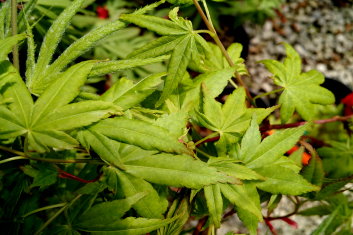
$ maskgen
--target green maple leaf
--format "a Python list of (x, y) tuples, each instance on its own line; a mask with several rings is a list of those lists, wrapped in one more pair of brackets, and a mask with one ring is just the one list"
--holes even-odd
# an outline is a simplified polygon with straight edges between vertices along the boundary
[(169, 20), (154, 16), (130, 14), (123, 14), (119, 17), (121, 19), (147, 29), (153, 31), (162, 36), (156, 40), (151, 42), (131, 53), (128, 57), (134, 59), (142, 59), (160, 56), (167, 54), (171, 54), (170, 60), (168, 66), (168, 73), (165, 82), (164, 88), (160, 98), (156, 105), (158, 107), (171, 95), (181, 81), (191, 60), (200, 61), (202, 57), (209, 48), (209, 47), (205, 40), (193, 30), (193, 27), (191, 21), (178, 17), (177, 13), (179, 8), (175, 7), (169, 14)]
[(240, 160), (244, 162), (246, 166), (266, 178), (264, 181), (258, 183), (257, 187), (265, 191), (275, 194), (284, 194), (297, 195), (311, 191), (319, 190), (319, 187), (311, 184), (307, 181), (299, 174), (299, 170), (295, 162), (290, 159), (282, 156), (286, 151), (296, 144), (299, 138), (303, 135), (307, 125), (295, 128), (278, 131), (274, 134), (266, 138), (261, 143), (261, 135), (255, 119), (253, 119), (250, 127), (245, 134), (241, 143), (241, 149), (237, 157)]
[(238, 142), (250, 124), (251, 119), (253, 114), (256, 114), (258, 124), (259, 123), (274, 110), (277, 106), (265, 109), (263, 108), (246, 108), (246, 96), (244, 88), (240, 87), (231, 94), (228, 97), (224, 105), (218, 102), (211, 96), (207, 93), (209, 92), (205, 86), (203, 86), (203, 106), (201, 111), (196, 111), (195, 120), (202, 126), (219, 133), (220, 137), (219, 141), (216, 142), (217, 151), (219, 156), (224, 156), (227, 152), (230, 145)]
[(275, 84), (284, 88), (284, 90), (279, 99), (279, 104), (281, 104), (281, 108), (280, 110), (282, 123), (287, 122), (293, 114), (295, 110), (300, 114), (303, 119), (310, 120), (316, 115), (316, 105), (326, 105), (334, 103), (335, 99), (333, 94), (326, 89), (320, 86), (324, 81), (324, 77), (323, 74), (315, 70), (311, 70), (301, 74), (301, 59), (298, 53), (288, 44), (284, 44), (286, 50), (287, 56), (282, 63), (275, 60), (265, 60), (261, 61), (274, 76), (274, 82)]

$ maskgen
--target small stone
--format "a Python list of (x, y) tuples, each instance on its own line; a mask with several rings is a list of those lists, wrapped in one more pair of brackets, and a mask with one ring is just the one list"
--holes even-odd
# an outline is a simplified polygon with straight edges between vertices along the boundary
[(318, 64), (317, 65), (316, 69), (321, 72), (323, 72), (323, 73), (327, 71), (327, 66), (324, 64), (320, 64), (322, 63)]

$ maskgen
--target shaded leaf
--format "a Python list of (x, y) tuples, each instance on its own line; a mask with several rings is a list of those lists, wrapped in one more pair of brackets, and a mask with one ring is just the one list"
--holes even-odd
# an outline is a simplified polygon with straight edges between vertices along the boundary
[(113, 222), (115, 223), (105, 224), (96, 224), (98, 225), (93, 224), (88, 228), (80, 228), (80, 230), (87, 231), (91, 232), (92, 234), (103, 235), (107, 234), (122, 235), (138, 235), (147, 233), (155, 230), (159, 228), (167, 225), (175, 220), (175, 218), (160, 220), (162, 219), (152, 219), (140, 218), (128, 217), (124, 219)]
[(153, 188), (151, 184), (142, 179), (121, 171), (115, 170), (116, 173), (119, 179), (120, 185), (120, 189), (126, 197), (132, 196), (141, 193), (147, 194), (140, 200), (132, 206), (137, 212), (140, 215), (147, 218), (164, 218), (163, 215), (167, 208), (168, 203), (166, 199), (162, 199), (158, 194), (156, 190)]
[(103, 228), (110, 225), (115, 223), (130, 209), (132, 205), (139, 201), (139, 200), (145, 196), (145, 193), (140, 193), (133, 196), (125, 198), (127, 199), (116, 200), (109, 202), (103, 202), (95, 205), (79, 217), (78, 221), (76, 222), (75, 227), (85, 230), (90, 230), (96, 228)]
[(321, 187), (322, 184), (324, 179), (324, 174), (325, 174), (322, 163), (321, 159), (318, 156), (314, 155), (316, 156), (312, 156), (308, 165), (304, 167), (302, 173), (301, 173), (304, 178), (309, 182), (320, 187)]

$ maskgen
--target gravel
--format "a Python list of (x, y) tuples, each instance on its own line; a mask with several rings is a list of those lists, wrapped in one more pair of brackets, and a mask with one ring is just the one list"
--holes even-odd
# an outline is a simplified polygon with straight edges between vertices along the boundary
[(341, 8), (334, 6), (330, 0), (287, 0), (280, 9), (277, 17), (267, 21), (261, 26), (255, 25), (250, 23), (246, 24), (245, 28), (251, 38), (248, 57), (246, 62), (251, 76), (247, 81), (251, 87), (252, 92), (257, 93), (264, 91), (268, 92), (273, 89), (272, 82), (269, 78), (272, 75), (261, 65), (256, 62), (265, 59), (282, 59), (285, 55), (284, 47), (278, 43), (286, 42), (293, 46), (298, 52), (302, 58), (303, 62), (303, 71), (314, 69), (318, 70), (326, 76), (341, 81), (353, 90), (353, 6), (349, 7)]

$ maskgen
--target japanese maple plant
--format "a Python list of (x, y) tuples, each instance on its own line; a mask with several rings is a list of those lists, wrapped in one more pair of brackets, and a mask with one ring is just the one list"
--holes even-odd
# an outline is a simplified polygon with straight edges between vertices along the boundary
[[(58, 46), (73, 17), (81, 10), (84, 0), (74, 0), (54, 19), (42, 42), (32, 35), (33, 25), (29, 20), (37, 4), (36, 0), (29, 0), (19, 13), (15, 1), (2, 3), (0, 14), (0, 173), (1, 180), (0, 213), (3, 234), (154, 234), (165, 235), (193, 233), (214, 234), (228, 216), (236, 213), (250, 234), (257, 234), (259, 223), (265, 223), (275, 235), (277, 229), (270, 223), (276, 219), (295, 227), (294, 214), (327, 216), (312, 234), (352, 234), (351, 226), (353, 206), (347, 185), (353, 178), (353, 146), (349, 123), (351, 115), (341, 115), (344, 106), (334, 106), (335, 98), (330, 91), (320, 86), (324, 81), (324, 76), (316, 70), (302, 71), (300, 55), (289, 45), (283, 42), (286, 53), (284, 61), (270, 60), (259, 61), (273, 74), (273, 82), (278, 88), (272, 92), (252, 97), (243, 78), (250, 80), (244, 61), (240, 56), (242, 45), (235, 42), (225, 49), (215, 31), (205, 0), (202, 8), (198, 1), (159, 1), (130, 13), (121, 14), (118, 20), (99, 25), (57, 54)], [(120, 60), (88, 60), (82, 56), (104, 38), (133, 25), (158, 35), (156, 39), (135, 50)], [(134, 70), (154, 63), (165, 64), (165, 70), (137, 80), (120, 77), (100, 95), (82, 89), (95, 79), (124, 70)], [(193, 4), (208, 28), (194, 29), (191, 21), (181, 16), (177, 4)], [(257, 99), (270, 94), (278, 94), (278, 105), (265, 108), (257, 108)], [(286, 215), (277, 216), (276, 207), (284, 197), (293, 204), (293, 211)], [(162, 18), (150, 14), (156, 7), (169, 9), (169, 16)], [(235, 89), (225, 98), (220, 96), (225, 88), (231, 86)], [(18, 46), (27, 53), (18, 55)], [(231, 227), (229, 235), (239, 230)], [(206, 41), (204, 35), (215, 40)], [(105, 11), (104, 18), (110, 16), (104, 7)]]

